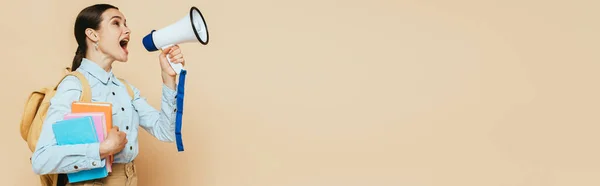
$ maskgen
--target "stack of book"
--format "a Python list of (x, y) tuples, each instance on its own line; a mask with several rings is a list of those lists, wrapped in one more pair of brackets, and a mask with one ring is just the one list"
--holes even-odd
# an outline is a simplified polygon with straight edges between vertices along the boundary
[[(71, 112), (66, 114), (62, 120), (53, 124), (53, 129), (56, 139), (58, 145), (72, 145), (79, 144), (100, 143), (104, 141), (107, 136), (108, 131), (112, 130), (112, 104), (105, 102), (95, 102), (91, 103), (77, 102), (73, 102), (72, 105)], [(69, 173), (67, 175), (69, 183), (79, 182), (107, 177), (109, 172), (112, 172), (112, 163), (114, 162), (114, 158), (112, 155), (105, 160), (105, 166), (96, 168)]]

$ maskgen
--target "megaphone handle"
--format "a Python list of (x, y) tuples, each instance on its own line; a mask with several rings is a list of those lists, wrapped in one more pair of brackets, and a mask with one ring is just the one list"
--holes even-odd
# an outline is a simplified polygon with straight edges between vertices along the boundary
[[(171, 62), (170, 57), (170, 56), (168, 53), (166, 57), (170, 65), (177, 74), (181, 74), (180, 73), (183, 68), (183, 65), (181, 63), (177, 63), (177, 64)], [(163, 47), (162, 46), (162, 50), (163, 50), (172, 46), (174, 45), (172, 44), (168, 45), (167, 45)]]

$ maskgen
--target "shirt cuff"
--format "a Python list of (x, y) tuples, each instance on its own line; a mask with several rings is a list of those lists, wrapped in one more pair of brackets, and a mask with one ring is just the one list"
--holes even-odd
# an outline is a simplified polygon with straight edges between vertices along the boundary
[(86, 155), (87, 159), (88, 157), (89, 162), (88, 164), (90, 169), (95, 168), (102, 167), (105, 165), (105, 161), (101, 159), (100, 158), (100, 153), (99, 149), (100, 143), (89, 143), (91, 144), (87, 144)]
[(86, 157), (80, 160), (82, 161), (77, 161), (73, 164), (66, 167), (64, 167), (58, 172), (70, 173), (97, 168), (106, 166), (105, 165), (105, 161), (100, 159), (99, 148), (100, 143), (91, 143), (87, 144), (79, 144), (86, 146), (83, 148), (77, 147), (82, 150), (78, 153)]
[(170, 88), (164, 84), (163, 83), (162, 94), (163, 102), (165, 102), (172, 106), (175, 106), (176, 104), (176, 97), (177, 93), (176, 90), (174, 90)]

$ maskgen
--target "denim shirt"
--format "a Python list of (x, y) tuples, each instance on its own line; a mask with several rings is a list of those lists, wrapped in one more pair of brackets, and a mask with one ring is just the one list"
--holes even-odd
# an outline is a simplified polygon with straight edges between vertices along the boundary
[[(111, 71), (107, 72), (94, 62), (84, 58), (80, 66), (77, 70), (85, 76), (91, 86), (92, 102), (108, 102), (112, 103), (113, 126), (118, 126), (120, 131), (125, 132), (128, 142), (122, 151), (114, 155), (114, 163), (128, 163), (135, 159), (138, 154), (138, 125), (159, 140), (165, 142), (175, 142), (176, 92), (163, 84), (162, 89), (161, 110), (154, 109), (134, 86), (130, 85), (134, 93), (133, 101), (130, 96), (124, 83), (118, 80)], [(62, 120), (65, 114), (70, 113), (72, 102), (78, 101), (82, 90), (81, 84), (75, 76), (68, 76), (59, 84), (55, 96), (50, 100), (50, 104), (36, 148), (32, 156), (32, 166), (35, 173), (41, 175), (46, 174), (69, 173), (105, 166), (106, 160), (100, 158), (99, 143), (58, 146), (51, 125), (56, 122)]]

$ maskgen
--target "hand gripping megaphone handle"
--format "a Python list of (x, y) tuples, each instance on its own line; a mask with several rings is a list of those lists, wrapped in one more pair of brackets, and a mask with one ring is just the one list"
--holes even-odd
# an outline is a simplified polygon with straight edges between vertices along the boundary
[[(166, 57), (170, 65), (176, 73), (176, 74), (180, 74), (183, 69), (183, 65), (181, 63), (177, 63), (177, 64), (171, 62), (170, 58), (170, 54), (166, 54), (168, 55)], [(174, 46), (174, 44), (171, 44), (167, 45), (161, 48), (161, 50), (164, 50), (172, 46)]]

